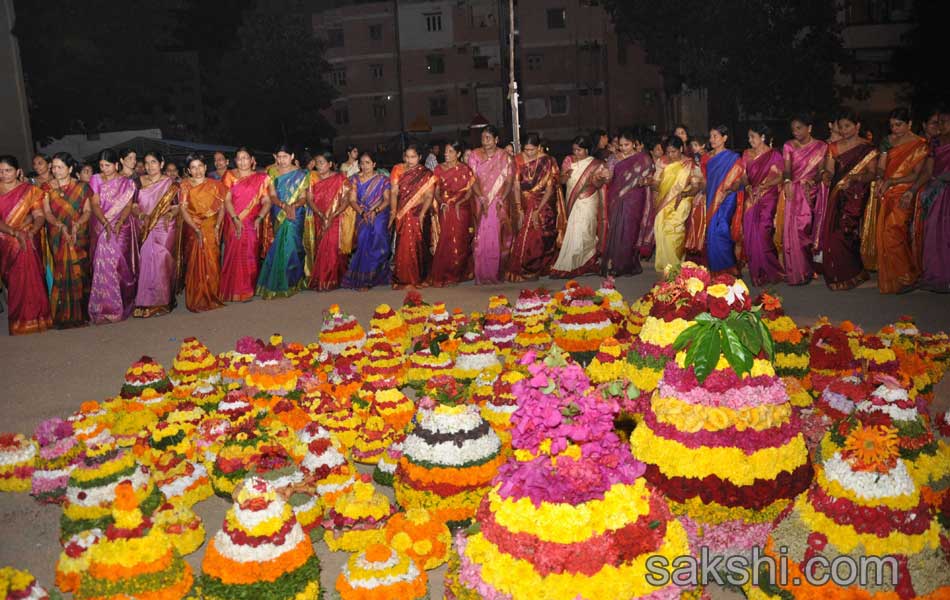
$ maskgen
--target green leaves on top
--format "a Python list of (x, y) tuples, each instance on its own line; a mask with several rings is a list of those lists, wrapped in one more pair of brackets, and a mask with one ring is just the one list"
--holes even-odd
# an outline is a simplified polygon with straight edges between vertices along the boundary
[(722, 354), (734, 371), (740, 375), (751, 372), (754, 360), (763, 350), (770, 361), (774, 356), (774, 343), (770, 333), (761, 318), (758, 310), (739, 312), (732, 311), (726, 319), (719, 319), (708, 313), (703, 313), (696, 317), (695, 323), (682, 332), (674, 342), (673, 346), (678, 352), (686, 348), (685, 366), (692, 365), (698, 381), (702, 383), (715, 368)]

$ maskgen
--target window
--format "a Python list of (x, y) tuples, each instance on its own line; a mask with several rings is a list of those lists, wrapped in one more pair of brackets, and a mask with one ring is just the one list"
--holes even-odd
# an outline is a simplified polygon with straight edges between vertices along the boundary
[(895, 54), (893, 49), (883, 48), (864, 48), (853, 51), (854, 63), (853, 67), (854, 81), (860, 83), (899, 81), (899, 75), (894, 67)]
[(547, 25), (548, 29), (564, 29), (566, 26), (566, 10), (559, 8), (557, 9), (547, 9)]
[(346, 86), (346, 72), (345, 67), (333, 68), (330, 73), (331, 81), (335, 86), (340, 87)]
[(550, 107), (550, 114), (554, 116), (560, 116), (567, 115), (569, 111), (567, 95), (553, 95), (549, 97)]
[(431, 74), (441, 74), (445, 72), (444, 57), (441, 55), (429, 55), (426, 57), (427, 65), (427, 71)]
[(886, 23), (898, 23), (907, 22), (912, 19), (912, 11), (909, 0), (847, 0), (845, 10), (847, 23), (851, 25)]
[(442, 32), (442, 15), (440, 11), (439, 13), (424, 13), (423, 15), (425, 19), (427, 32)]
[(379, 80), (383, 78), (383, 64), (370, 64), (371, 77), (375, 80)]
[(342, 28), (327, 29), (327, 39), (326, 44), (327, 48), (339, 48), (344, 46), (344, 33)]
[(369, 25), (369, 36), (371, 40), (375, 40), (377, 41), (382, 39), (382, 25), (378, 24), (374, 25)]
[(489, 66), (489, 56), (473, 56), (473, 65), (475, 69), (487, 69)]
[(335, 123), (338, 125), (349, 125), (349, 115), (347, 107), (343, 106), (335, 109)]
[(381, 99), (377, 99), (373, 105), (373, 114), (376, 119), (382, 119), (386, 117), (387, 112), (387, 108), (385, 103)]
[(539, 54), (529, 54), (527, 58), (527, 62), (528, 70), (533, 71), (541, 70), (543, 63), (543, 55)]
[(429, 97), (430, 116), (444, 116), (448, 114), (447, 105), (447, 98), (444, 96)]

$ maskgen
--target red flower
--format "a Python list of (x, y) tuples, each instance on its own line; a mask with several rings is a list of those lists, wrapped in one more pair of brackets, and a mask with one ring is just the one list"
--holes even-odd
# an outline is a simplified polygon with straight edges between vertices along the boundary
[(727, 318), (733, 309), (725, 298), (720, 298), (713, 296), (708, 296), (708, 308), (713, 317), (720, 319), (724, 319)]

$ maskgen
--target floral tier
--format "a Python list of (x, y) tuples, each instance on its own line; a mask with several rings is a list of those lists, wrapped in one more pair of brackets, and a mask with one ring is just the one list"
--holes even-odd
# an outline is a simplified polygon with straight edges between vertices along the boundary
[(616, 333), (617, 327), (611, 318), (610, 311), (604, 307), (604, 300), (590, 288), (581, 287), (574, 289), (569, 299), (562, 306), (562, 313), (552, 322), (551, 333), (554, 344), (564, 351), (570, 353), (574, 359), (586, 365), (594, 356), (603, 341)]
[(796, 406), (810, 406), (812, 398), (803, 383), (809, 371), (809, 354), (810, 330), (800, 327), (783, 311), (781, 298), (764, 292), (756, 300), (755, 304), (761, 304), (763, 321), (770, 332), (775, 344), (774, 368), (776, 373), (785, 383), (792, 404)]
[(172, 385), (162, 365), (149, 356), (143, 356), (126, 370), (125, 379), (120, 392), (121, 397), (126, 399), (140, 396), (145, 389), (151, 389), (161, 394), (171, 391)]
[(31, 488), (31, 482), (37, 459), (37, 444), (32, 440), (21, 434), (9, 433), (2, 433), (0, 437), (0, 491), (13, 492), (28, 492)]
[(354, 316), (344, 313), (337, 304), (332, 304), (324, 314), (322, 326), (319, 335), (319, 340), (321, 347), (333, 356), (340, 355), (345, 349), (350, 348), (361, 349), (366, 340), (365, 331)]
[(415, 562), (406, 555), (386, 545), (380, 544), (372, 544), (363, 551), (351, 556), (343, 567), (336, 583), (336, 589), (342, 600), (423, 600), (427, 597), (427, 577), (425, 571), (420, 569)]
[(176, 385), (191, 384), (201, 381), (212, 383), (217, 383), (220, 379), (216, 357), (210, 352), (206, 346), (194, 337), (189, 337), (184, 339), (174, 360), (169, 376), (170, 380)]
[(85, 447), (74, 435), (72, 423), (58, 418), (51, 418), (39, 424), (33, 435), (39, 447), (31, 482), (31, 494), (37, 501), (61, 504), (64, 500), (70, 474), (80, 460)]

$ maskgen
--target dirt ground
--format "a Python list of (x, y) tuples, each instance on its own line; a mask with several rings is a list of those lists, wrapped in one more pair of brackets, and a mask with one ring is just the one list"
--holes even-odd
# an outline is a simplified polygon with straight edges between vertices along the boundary
[[(305, 292), (288, 299), (249, 302), (202, 314), (189, 313), (182, 305), (168, 316), (144, 320), (134, 319), (118, 324), (20, 337), (0, 336), (0, 432), (13, 431), (29, 435), (40, 421), (53, 416), (67, 416), (84, 400), (100, 400), (118, 393), (127, 366), (144, 354), (151, 356), (169, 368), (183, 338), (194, 335), (216, 353), (231, 349), (238, 338), (245, 335), (266, 338), (273, 333), (281, 333), (287, 341), (313, 342), (318, 334), (322, 313), (332, 302), (358, 317), (365, 327), (377, 304), (401, 305), (404, 292), (376, 288), (368, 292), (338, 291), (326, 293)], [(871, 332), (905, 314), (914, 315), (923, 331), (950, 330), (950, 312), (947, 308), (948, 297), (922, 292), (899, 296), (881, 296), (872, 282), (849, 292), (832, 292), (819, 282), (804, 287), (778, 286), (776, 290), (783, 298), (787, 312), (799, 322), (809, 324), (822, 314), (836, 321), (850, 319)], [(52, 586), (59, 547), (57, 542), (60, 508), (36, 504), (28, 495), (0, 493), (0, 565), (29, 569), (44, 586)], [(421, 290), (429, 302), (444, 301), (448, 308), (485, 311), (490, 295), (505, 294), (513, 303), (523, 285), (476, 286), (468, 284), (453, 288)], [(617, 288), (630, 302), (647, 291), (656, 280), (651, 265), (645, 265), (645, 274), (617, 280)], [(346, 554), (328, 552), (322, 542), (316, 546), (323, 565), (324, 588), (331, 591)], [(210, 536), (219, 528), (228, 503), (215, 498), (196, 506)], [(431, 598), (442, 597), (442, 570), (431, 573)], [(546, 279), (538, 284), (556, 290), (563, 283)], [(947, 407), (946, 386), (942, 386), (937, 403)], [(600, 278), (582, 278), (581, 282), (599, 288)], [(198, 568), (203, 549), (188, 560)], [(6, 313), (0, 315), (0, 328), (6, 329)]]

